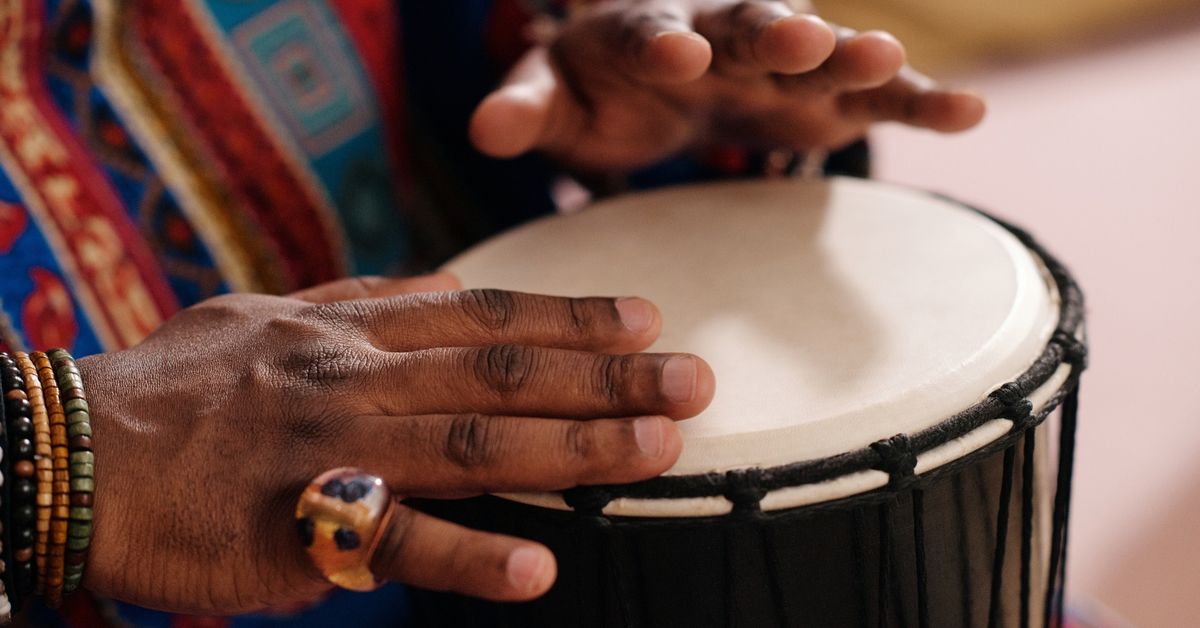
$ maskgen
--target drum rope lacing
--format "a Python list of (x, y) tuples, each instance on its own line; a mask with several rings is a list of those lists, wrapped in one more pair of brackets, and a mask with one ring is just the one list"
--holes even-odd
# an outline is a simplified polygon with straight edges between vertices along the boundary
[[(752, 468), (683, 476), (664, 476), (632, 484), (578, 487), (563, 492), (563, 499), (570, 508), (605, 528), (612, 548), (620, 545), (621, 528), (662, 525), (658, 520), (604, 515), (603, 510), (614, 498), (669, 499), (723, 497), (733, 504), (729, 517), (782, 519), (813, 516), (822, 512), (875, 504), (880, 506), (882, 548), (891, 544), (891, 526), (883, 525), (898, 494), (912, 490), (917, 559), (918, 619), (921, 627), (930, 625), (924, 565), (923, 485), (960, 470), (1002, 450), (1004, 462), (996, 535), (988, 626), (1001, 624), (1000, 601), (1010, 503), (1013, 491), (1016, 445), (1022, 440), (1020, 584), (1022, 628), (1030, 625), (1029, 599), (1031, 583), (1035, 429), (1057, 408), (1062, 407), (1059, 435), (1059, 463), (1053, 502), (1050, 551), (1042, 625), (1061, 622), (1066, 558), (1067, 535), (1080, 376), (1087, 365), (1087, 346), (1083, 338), (1084, 302), (1082, 292), (1069, 271), (1027, 232), (982, 211), (975, 210), (1007, 230), (1041, 259), (1056, 285), (1061, 300), (1060, 319), (1045, 349), (1026, 371), (993, 391), (983, 401), (915, 434), (897, 434), (851, 452), (769, 468)], [(799, 508), (763, 513), (761, 501), (770, 491), (824, 482), (869, 469), (888, 473), (888, 485), (877, 490)], [(1013, 424), (1008, 433), (958, 459), (919, 475), (914, 474), (918, 456), (997, 419), (1009, 419)], [(1064, 363), (1071, 368), (1066, 380), (1036, 413), (1028, 396), (1051, 379)], [(887, 591), (891, 575), (888, 561), (882, 559), (879, 574), (881, 591)], [(878, 617), (888, 617), (889, 595), (880, 593)], [(775, 592), (781, 625), (790, 625), (779, 592)], [(610, 583), (621, 598), (622, 573), (609, 573)], [(631, 609), (623, 607), (622, 626), (634, 626)], [(770, 552), (770, 535), (763, 533), (763, 550)], [(715, 517), (703, 517), (695, 522), (710, 521)]]

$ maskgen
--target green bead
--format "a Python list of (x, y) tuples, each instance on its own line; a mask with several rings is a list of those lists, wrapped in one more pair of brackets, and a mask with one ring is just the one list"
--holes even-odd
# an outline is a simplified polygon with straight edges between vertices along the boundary
[(69, 519), (72, 521), (93, 521), (93, 512), (91, 508), (87, 507), (74, 506), (69, 508)]
[(67, 543), (67, 549), (73, 551), (85, 551), (89, 546), (90, 542), (90, 538), (81, 538), (68, 536)]
[(81, 422), (68, 425), (68, 435), (72, 437), (81, 435), (91, 437), (92, 435), (90, 424), (86, 422)]
[(69, 454), (69, 462), (72, 464), (94, 464), (94, 453), (90, 451), (77, 451)]
[(69, 478), (94, 478), (94, 472), (93, 465), (87, 464), (72, 464), (69, 469)]
[(64, 576), (82, 575), (84, 568), (84, 564), (67, 564), (64, 568)]
[(85, 411), (81, 411), (77, 410), (67, 414), (66, 417), (68, 426), (83, 423), (90, 423), (90, 415)]
[(61, 365), (55, 369), (55, 373), (59, 381), (61, 381), (72, 376), (80, 377), (81, 374), (77, 367), (72, 365)]
[(82, 413), (86, 416), (89, 411), (88, 405), (86, 401), (81, 399), (68, 399), (64, 405), (63, 403), (64, 411), (68, 416), (68, 417), (72, 414), (77, 412)]
[(71, 521), (68, 526), (68, 538), (75, 538), (90, 539), (92, 532), (92, 522), (79, 522)]
[(64, 594), (69, 594), (75, 592), (81, 584), (82, 574), (78, 576), (70, 579), (64, 577), (63, 590)]
[(70, 479), (70, 488), (72, 492), (90, 493), (94, 493), (94, 481), (92, 478), (82, 477)]

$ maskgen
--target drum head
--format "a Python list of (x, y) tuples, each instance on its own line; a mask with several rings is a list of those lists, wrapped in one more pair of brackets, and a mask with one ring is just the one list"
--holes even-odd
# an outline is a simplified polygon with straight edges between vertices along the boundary
[(1029, 367), (1045, 347), (1057, 321), (1057, 295), (1040, 262), (1010, 233), (966, 206), (919, 191), (851, 178), (815, 182), (765, 181), (683, 187), (615, 198), (573, 215), (551, 217), (523, 226), (478, 246), (446, 265), (470, 288), (495, 288), (568, 296), (642, 296), (654, 302), (663, 313), (663, 334), (650, 351), (691, 351), (710, 362), (718, 383), (712, 405), (698, 417), (682, 422), (684, 452), (669, 474), (693, 474), (755, 466), (770, 467), (852, 451), (889, 436), (928, 428), (976, 402)]

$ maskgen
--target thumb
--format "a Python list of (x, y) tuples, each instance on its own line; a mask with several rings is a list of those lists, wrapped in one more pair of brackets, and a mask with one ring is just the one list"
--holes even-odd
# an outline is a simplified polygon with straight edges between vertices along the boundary
[(509, 73), (502, 84), (479, 104), (470, 120), (469, 133), (473, 145), (482, 152), (493, 157), (505, 158), (518, 156), (538, 146), (548, 134), (554, 100), (561, 87), (560, 80), (551, 67), (547, 52), (544, 47), (537, 47), (526, 54)]
[(461, 289), (461, 284), (456, 275), (443, 271), (426, 275), (404, 278), (392, 278), (372, 276), (351, 277), (318, 285), (290, 294), (290, 297), (314, 303), (329, 303), (338, 301), (368, 298), (378, 298), (412, 293), (452, 291)]

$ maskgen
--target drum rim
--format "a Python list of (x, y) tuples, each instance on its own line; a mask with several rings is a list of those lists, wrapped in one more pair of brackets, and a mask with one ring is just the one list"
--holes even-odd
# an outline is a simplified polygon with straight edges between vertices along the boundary
[[(1084, 336), (1084, 296), (1072, 273), (1028, 232), (977, 207), (937, 192), (924, 192), (936, 198), (972, 210), (1010, 233), (1041, 261), (1055, 283), (1060, 299), (1058, 322), (1044, 350), (1027, 369), (977, 403), (911, 435), (901, 433), (874, 442), (857, 450), (770, 467), (756, 467), (698, 474), (662, 476), (629, 484), (580, 486), (559, 493), (568, 508), (578, 513), (624, 520), (647, 520), (646, 515), (603, 514), (604, 508), (614, 499), (669, 500), (722, 497), (732, 503), (732, 512), (762, 512), (761, 501), (771, 491), (821, 483), (863, 471), (881, 471), (889, 475), (887, 486), (823, 502), (782, 508), (770, 514), (841, 505), (896, 492), (917, 482), (943, 475), (1008, 446), (1043, 422), (1077, 386), (1087, 362), (1087, 344)], [(914, 471), (918, 456), (967, 434), (996, 419), (1009, 419), (1013, 425), (1007, 433), (960, 457), (918, 475)], [(1062, 365), (1071, 367), (1066, 379), (1037, 411), (1027, 397), (1052, 380)], [(665, 517), (675, 521), (729, 516), (725, 515)]]

